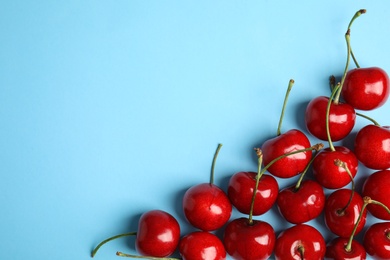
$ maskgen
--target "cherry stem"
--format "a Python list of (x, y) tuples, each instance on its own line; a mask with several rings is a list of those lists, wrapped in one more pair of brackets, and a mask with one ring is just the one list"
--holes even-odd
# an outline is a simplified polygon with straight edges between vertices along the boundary
[(351, 194), (349, 199), (345, 207), (337, 211), (339, 213), (337, 214), (343, 215), (346, 209), (348, 208), (352, 201), (354, 195), (355, 189), (355, 184), (354, 179), (350, 171), (345, 162), (342, 161), (338, 159), (337, 158), (334, 162), (335, 165), (340, 167), (344, 168), (347, 173), (351, 179)]
[(250, 208), (248, 221), (250, 226), (251, 225), (253, 224), (253, 212), (256, 195), (260, 179), (263, 174), (261, 171), (263, 155), (261, 149), (259, 148), (255, 148), (256, 153), (258, 158), (258, 169), (256, 177), (255, 187), (253, 193)]
[(181, 260), (180, 258), (158, 257), (144, 256), (140, 256), (136, 255), (128, 254), (121, 252), (117, 251), (116, 254), (118, 256), (132, 258), (144, 259), (159, 260)]
[(114, 240), (118, 238), (129, 236), (136, 236), (137, 234), (137, 232), (128, 232), (130, 233), (125, 233), (113, 236), (109, 238), (104, 240), (96, 246), (96, 248), (92, 251), (91, 255), (92, 259), (100, 248), (102, 246), (108, 242)]
[(363, 199), (363, 205), (360, 211), (359, 216), (354, 226), (354, 228), (348, 241), (347, 246), (346, 244), (345, 249), (348, 253), (349, 252), (352, 250), (352, 246), (353, 238), (355, 234), (362, 217), (365, 209), (368, 206), (366, 205), (373, 204), (378, 205), (382, 207), (390, 214), (390, 210), (387, 206), (382, 203), (378, 201), (374, 200), (367, 196), (366, 195)]
[(300, 255), (301, 259), (302, 260), (304, 259), (304, 254), (305, 250), (303, 245), (299, 245), (297, 249)]
[[(355, 20), (357, 18), (362, 14), (366, 13), (366, 10), (364, 9), (360, 9), (362, 10), (357, 11), (353, 17), (352, 18), (348, 26), (347, 33), (346, 31), (345, 37), (347, 45), (347, 59), (345, 67), (343, 76), (341, 80), (341, 86), (335, 98), (335, 103), (337, 104), (339, 101), (341, 93), (341, 90), (343, 86), (345, 79), (346, 75), (348, 71), (350, 61), (350, 57), (352, 52), (350, 44), (350, 29), (352, 25), (352, 24)], [(356, 65), (359, 67), (359, 65), (357, 64), (355, 56), (352, 54), (354, 60)]]
[(334, 97), (338, 91), (341, 87), (342, 86), (338, 83), (334, 88), (332, 91), (331, 95), (329, 98), (327, 106), (326, 115), (326, 119), (325, 117), (326, 123), (326, 130), (329, 147), (331, 151), (335, 151), (335, 148), (331, 139), (329, 122), (330, 110), (333, 100)]
[(294, 80), (292, 79), (290, 79), (286, 93), (285, 97), (281, 114), (277, 131), (277, 136), (281, 135), (281, 128), (287, 103), (288, 97), (294, 83)]
[(210, 181), (210, 185), (213, 185), (214, 183), (214, 171), (217, 158), (220, 150), (222, 146), (222, 144), (218, 144), (218, 146), (216, 152), (215, 152), (212, 164), (211, 170)]
[(306, 173), (310, 167), (315, 158), (315, 155), (314, 155), (309, 162), (302, 173), (301, 174), (301, 175), (297, 182), (295, 188), (294, 186), (294, 191), (297, 192), (300, 188), (301, 184)]
[(381, 125), (377, 122), (377, 121), (370, 117), (366, 115), (362, 114), (358, 112), (356, 112), (356, 116), (357, 115), (366, 119), (367, 119), (373, 123), (374, 125), (379, 126)]

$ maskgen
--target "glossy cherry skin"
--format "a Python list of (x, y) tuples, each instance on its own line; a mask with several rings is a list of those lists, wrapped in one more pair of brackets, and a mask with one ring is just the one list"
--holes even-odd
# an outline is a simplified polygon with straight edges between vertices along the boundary
[(347, 246), (349, 238), (344, 238), (338, 237), (334, 239), (327, 245), (326, 254), (326, 259), (345, 260), (365, 260), (367, 255), (365, 249), (358, 241), (354, 240), (352, 242), (351, 249), (352, 250), (348, 251), (344, 248)]
[(341, 94), (346, 103), (350, 104), (352, 106), (356, 109), (363, 110), (372, 110), (377, 108), (383, 105), (387, 100), (390, 92), (389, 85), (389, 78), (387, 74), (383, 69), (376, 67), (371, 67), (367, 68), (358, 68), (348, 71), (342, 89)]
[(226, 249), (227, 253), (237, 260), (247, 260), (268, 259), (272, 253), (274, 246), (276, 237), (275, 236), (274, 230), (269, 223), (258, 220), (254, 220), (251, 226), (247, 218), (239, 218), (230, 222), (226, 227), (223, 237), (223, 242)]
[[(239, 172), (231, 176), (229, 182), (227, 192), (229, 198), (234, 207), (240, 212), (244, 214), (249, 214), (254, 190), (256, 182), (255, 178), (256, 178), (257, 173), (253, 172)], [(263, 214), (269, 210), (274, 204), (278, 195), (279, 187), (277, 182), (273, 176), (265, 174), (260, 177), (258, 188), (256, 192), (256, 196), (253, 211), (253, 215), (259, 215)]]
[(279, 234), (275, 244), (274, 254), (276, 260), (289, 260), (302, 259), (301, 254), (298, 248), (303, 248), (304, 252), (303, 259), (317, 260), (321, 260), (325, 257), (326, 246), (324, 238), (318, 230), (311, 226), (306, 224), (298, 224), (287, 229)]
[[(301, 131), (296, 129), (292, 129), (280, 135), (268, 140), (264, 142), (261, 149), (263, 154), (263, 164), (267, 165), (273, 160), (282, 155), (299, 150), (305, 149), (311, 147), (310, 141), (305, 134)], [(312, 156), (312, 151), (306, 151), (296, 154), (290, 155), (277, 161), (268, 168), (268, 172), (277, 177), (282, 178), (289, 178), (295, 176), (303, 171), (309, 162)]]
[(367, 229), (364, 235), (363, 240), (363, 244), (365, 248), (367, 253), (372, 256), (376, 259), (390, 259), (390, 222), (380, 222), (372, 225)]
[(232, 211), (232, 205), (229, 200), (229, 199), (224, 191), (216, 185), (208, 183), (203, 183), (189, 188), (185, 193), (183, 199), (183, 210), (186, 218), (190, 224), (199, 229), (205, 231), (212, 231), (221, 228), (230, 218)]
[[(344, 139), (352, 130), (355, 124), (356, 118), (356, 113), (354, 109), (351, 105), (341, 102), (337, 103), (332, 103), (330, 108), (329, 117), (329, 130), (332, 141), (338, 141)], [(326, 130), (326, 113), (329, 100), (329, 97), (323, 96), (318, 97), (310, 101), (306, 109), (305, 116), (305, 122), (307, 130), (315, 137), (321, 140), (328, 140)]]
[(175, 218), (167, 212), (159, 210), (153, 210), (142, 214), (139, 220), (138, 230), (137, 232), (135, 244), (137, 252), (144, 256), (165, 257), (171, 255), (176, 249), (179, 243), (180, 239), (180, 228), (179, 224)]
[(358, 159), (362, 164), (371, 169), (380, 170), (390, 168), (390, 126), (384, 126), (368, 125), (359, 130), (356, 136), (354, 146), (355, 153)]
[(325, 196), (322, 186), (316, 182), (312, 180), (304, 180), (297, 191), (294, 186), (286, 188), (280, 191), (277, 199), (277, 203), (278, 209), (282, 216), (289, 222), (295, 224), (303, 223), (318, 217), (321, 213), (324, 207), (326, 197)]
[[(355, 191), (351, 202), (347, 208), (341, 213), (342, 209), (346, 206), (350, 198), (352, 190), (348, 189), (339, 189), (330, 194), (327, 199), (325, 203), (324, 213), (325, 223), (329, 230), (335, 234), (341, 237), (345, 238), (349, 238), (351, 235), (358, 218), (361, 210), (363, 206), (363, 200), (361, 196)], [(367, 210), (364, 210), (360, 221), (357, 228), (355, 235), (359, 233), (363, 228), (365, 224), (366, 220)]]
[(183, 260), (226, 260), (226, 251), (222, 242), (217, 236), (211, 233), (204, 231), (195, 231), (183, 237), (180, 242), (179, 247), (179, 251), (181, 256)]
[(312, 164), (313, 174), (318, 183), (319, 183), (324, 187), (328, 189), (338, 189), (343, 187), (351, 182), (351, 178), (346, 170), (342, 167), (335, 165), (335, 160), (339, 159), (347, 164), (346, 165), (351, 173), (354, 178), (358, 170), (358, 161), (355, 155), (352, 151), (347, 148), (343, 146), (335, 146), (335, 151), (332, 151), (328, 148), (322, 149), (316, 156)]
[[(390, 208), (390, 170), (380, 170), (382, 171), (377, 171), (368, 176), (365, 181), (363, 185), (362, 194), (363, 196), (367, 196), (374, 200), (378, 201)], [(370, 204), (366, 207), (370, 213), (377, 218), (384, 220), (390, 220), (390, 214), (382, 207), (378, 205)]]

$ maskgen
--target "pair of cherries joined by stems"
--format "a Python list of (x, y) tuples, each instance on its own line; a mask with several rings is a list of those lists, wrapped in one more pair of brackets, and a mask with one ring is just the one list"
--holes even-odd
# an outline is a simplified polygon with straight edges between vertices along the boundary
[[(244, 171), (233, 174), (229, 181), (226, 193), (214, 183), (214, 171), (216, 159), (222, 145), (219, 145), (215, 153), (209, 182), (196, 185), (190, 188), (185, 192), (182, 205), (185, 218), (194, 228), (199, 229), (180, 238), (180, 227), (176, 219), (168, 213), (160, 210), (154, 210), (144, 213), (140, 218), (137, 231), (114, 236), (101, 242), (92, 252), (93, 257), (101, 246), (114, 239), (126, 236), (136, 236), (135, 247), (140, 256), (117, 252), (118, 256), (138, 258), (176, 260), (171, 255), (178, 250), (182, 260), (224, 260), (228, 254), (235, 259), (250, 260), (267, 259), (273, 254), (276, 260), (293, 259), (366, 259), (366, 253), (381, 259), (390, 259), (390, 222), (377, 223), (369, 227), (365, 232), (362, 245), (353, 237), (364, 229), (368, 210), (376, 218), (383, 220), (390, 220), (390, 153), (390, 127), (381, 126), (374, 120), (355, 111), (360, 110), (368, 111), (381, 107), (389, 97), (389, 80), (385, 71), (377, 67), (360, 68), (350, 46), (350, 36), (351, 26), (355, 19), (365, 12), (363, 8), (357, 12), (350, 21), (345, 37), (348, 51), (346, 66), (340, 82), (336, 84), (336, 77), (331, 77), (330, 83), (332, 92), (330, 96), (322, 96), (312, 99), (306, 108), (305, 117), (306, 128), (310, 134), (322, 141), (328, 141), (329, 147), (324, 148), (321, 143), (312, 146), (307, 136), (301, 130), (294, 129), (281, 133), (281, 125), (289, 94), (295, 81), (290, 79), (285, 98), (276, 136), (264, 142), (261, 148), (255, 149), (258, 161), (257, 172)], [(268, 212), (275, 204), (282, 217), (293, 226), (276, 236), (274, 229), (269, 223), (253, 218)], [(349, 136), (356, 123), (357, 115), (369, 119), (372, 123), (359, 130), (355, 138), (353, 151), (345, 146), (334, 146), (333, 142), (342, 140)], [(315, 228), (305, 223), (320, 216), (322, 212), (327, 227), (336, 237), (327, 245), (321, 233)], [(364, 183), (361, 195), (355, 189), (354, 179), (358, 171), (359, 162), (369, 168), (377, 171), (368, 176)], [(295, 185), (280, 189), (276, 178), (290, 178), (301, 174)], [(230, 220), (233, 208), (248, 216)], [(211, 233), (225, 226), (222, 239)], [(314, 180), (304, 178), (310, 167), (312, 168)], [(351, 56), (357, 68), (348, 71)], [(324, 188), (334, 190), (327, 198), (325, 195)], [(353, 184), (351, 188), (345, 188), (349, 183)]]

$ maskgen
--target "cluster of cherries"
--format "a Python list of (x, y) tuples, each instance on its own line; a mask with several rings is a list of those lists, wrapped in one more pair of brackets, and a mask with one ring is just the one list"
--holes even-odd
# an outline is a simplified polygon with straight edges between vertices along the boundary
[[(330, 77), (332, 95), (316, 97), (309, 102), (305, 114), (305, 121), (308, 132), (317, 139), (328, 142), (329, 146), (325, 148), (321, 142), (312, 146), (306, 134), (295, 128), (281, 134), (281, 124), (289, 93), (294, 83), (290, 79), (276, 137), (265, 141), (261, 148), (255, 149), (258, 160), (258, 172), (239, 172), (231, 176), (226, 192), (214, 183), (214, 167), (221, 145), (219, 145), (214, 156), (210, 182), (197, 185), (188, 189), (183, 198), (183, 212), (189, 223), (198, 230), (181, 237), (178, 221), (169, 213), (159, 210), (154, 210), (144, 213), (139, 220), (138, 231), (114, 236), (103, 241), (92, 251), (92, 258), (102, 245), (116, 238), (132, 235), (136, 236), (135, 245), (139, 256), (117, 252), (118, 256), (138, 258), (173, 260), (172, 254), (178, 249), (182, 260), (223, 260), (228, 253), (233, 259), (251, 260), (267, 259), (272, 255), (277, 259), (366, 259), (366, 253), (378, 259), (390, 259), (390, 127), (380, 126), (375, 120), (355, 111), (360, 110), (366, 111), (376, 109), (385, 103), (389, 95), (389, 79), (385, 71), (377, 67), (360, 68), (350, 47), (350, 29), (354, 20), (366, 11), (362, 8), (352, 18), (345, 36), (348, 53), (345, 70), (340, 82), (336, 84), (336, 77)], [(276, 236), (274, 229), (269, 223), (252, 218), (268, 212), (275, 204), (283, 218), (293, 225)], [(357, 115), (367, 119), (372, 122), (359, 130), (355, 138), (354, 151), (344, 146), (334, 146), (332, 141), (340, 141), (348, 137), (354, 127)], [(305, 223), (316, 218), (323, 213), (326, 226), (337, 237), (327, 244), (321, 233), (314, 227)], [(358, 172), (359, 162), (372, 171), (366, 179), (361, 192), (355, 191), (354, 178)], [(365, 227), (367, 212), (384, 221), (373, 224), (367, 228), (361, 243), (353, 238)], [(300, 175), (296, 184), (280, 190), (275, 177), (285, 179)], [(233, 207), (249, 217), (241, 217), (230, 221)], [(225, 226), (222, 238), (217, 237), (213, 232)], [(356, 65), (356, 69), (348, 70), (351, 57)], [(309, 168), (312, 172), (313, 178), (304, 178)], [(324, 189), (333, 190), (327, 197), (324, 193)]]

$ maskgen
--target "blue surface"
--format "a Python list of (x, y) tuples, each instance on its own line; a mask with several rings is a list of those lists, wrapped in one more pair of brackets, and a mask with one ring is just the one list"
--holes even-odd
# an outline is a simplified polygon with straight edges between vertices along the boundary
[[(366, 8), (368, 13), (356, 20), (351, 33), (351, 43), (361, 66), (378, 66), (390, 72), (389, 47), (390, 2), (383, 0), (361, 3), (346, 1), (184, 1), (31, 1), (13, 0), (0, 2), (0, 171), (2, 177), (0, 183), (0, 259), (90, 259), (90, 251), (103, 239), (116, 234), (135, 230), (140, 213), (157, 208), (171, 212), (181, 222), (183, 235), (193, 230), (185, 221), (181, 209), (181, 198), (185, 190), (193, 185), (208, 181), (212, 158), (218, 143), (224, 143), (216, 167), (216, 183), (225, 189), (230, 176), (237, 171), (257, 170), (254, 148), (275, 135), (284, 96), (289, 79), (295, 80), (282, 129), (298, 128), (304, 131), (303, 114), (307, 101), (319, 95), (329, 95), (328, 78), (331, 74), (342, 75), (347, 52), (344, 37), (349, 20), (358, 9)], [(116, 250), (134, 253), (134, 238), (110, 242), (100, 250), (95, 259), (117, 259)], [(283, 222), (275, 208), (257, 219), (269, 221), (278, 233), (289, 225)], [(378, 110), (366, 113), (384, 125), (388, 124), (389, 102)], [(309, 223), (319, 228), (328, 241), (331, 237), (320, 218)], [(358, 177), (358, 189), (370, 171), (362, 167)], [(369, 122), (359, 117), (354, 132)], [(279, 180), (281, 187), (294, 183), (296, 179)], [(242, 216), (235, 211), (232, 217)], [(378, 221), (369, 216), (369, 222)]]

